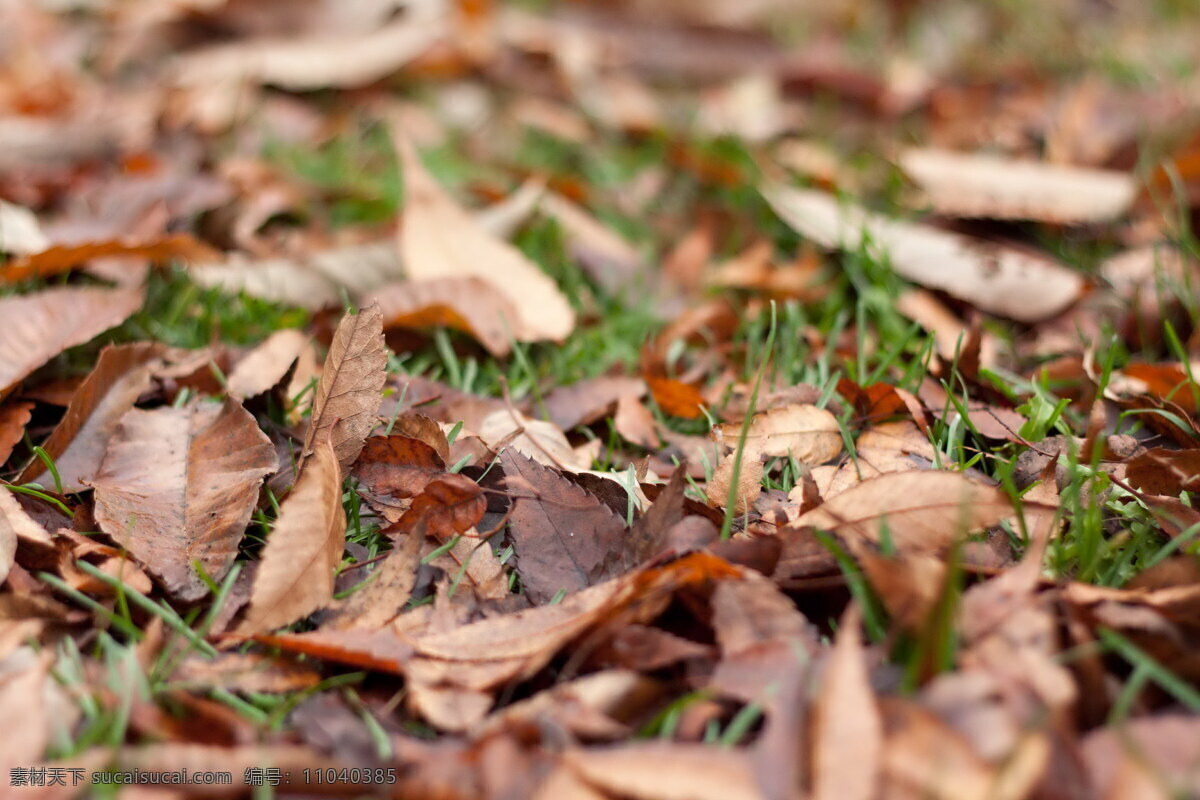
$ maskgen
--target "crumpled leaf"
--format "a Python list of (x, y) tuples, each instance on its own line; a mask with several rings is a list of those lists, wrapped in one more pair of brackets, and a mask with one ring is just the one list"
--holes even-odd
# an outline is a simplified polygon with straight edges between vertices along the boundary
[(801, 234), (828, 248), (856, 248), (865, 237), (882, 252), (899, 275), (929, 288), (941, 290), (985, 311), (1024, 322), (1036, 322), (1058, 314), (1077, 299), (1084, 285), (1081, 276), (1048, 257), (975, 240), (962, 235), (919, 224), (889, 219), (840, 201), (824, 192), (771, 185), (762, 188), (764, 197), (780, 217)]
[(553, 280), (512, 245), (489, 234), (440, 187), (421, 162), (413, 145), (401, 134), (396, 135), (396, 145), (404, 171), (405, 203), (400, 242), (402, 258), (409, 276), (416, 281), (458, 277), (477, 277), (488, 283), (516, 309), (520, 321), (512, 335), (517, 341), (562, 340), (575, 328), (575, 311)]
[(197, 561), (211, 579), (219, 583), (233, 564), (241, 538), (256, 506), (262, 480), (279, 467), (274, 447), (249, 413), (235, 399), (219, 404), (196, 400), (183, 407), (164, 407), (151, 410), (135, 409), (124, 415), (92, 483), (96, 493), (96, 518), (101, 527), (162, 581), (169, 592), (186, 602), (200, 599), (210, 591), (193, 564)]
[(373, 306), (355, 314), (346, 314), (338, 325), (317, 386), (302, 456), (307, 458), (321, 438), (328, 437), (343, 469), (349, 468), (359, 455), (365, 439), (377, 422), (377, 413), (382, 401), (382, 389), (386, 379), (387, 351), (384, 342), (379, 308)]
[(97, 335), (120, 324), (140, 308), (145, 296), (141, 288), (104, 289), (91, 287), (67, 287), (43, 290), (33, 294), (0, 298), (0, 319), (6, 321), (0, 327), (0, 394), (66, 349), (87, 342)]
[(425, 486), (422, 492), (413, 498), (411, 506), (399, 520), (396, 527), (402, 530), (417, 531), (423, 523), (427, 534), (444, 541), (458, 534), (463, 534), (480, 522), (487, 508), (487, 501), (480, 486), (468, 478), (459, 474), (449, 473), (432, 478)]
[(334, 573), (345, 548), (346, 521), (342, 503), (342, 475), (336, 451), (327, 440), (321, 438), (292, 490), (282, 504), (279, 515), (269, 535), (255, 579), (249, 608), (238, 632), (257, 633), (288, 625), (328, 604), (333, 599)]
[(549, 602), (561, 589), (569, 594), (610, 577), (617, 571), (625, 537), (625, 523), (609, 507), (552, 469), (546, 467), (510, 448), (500, 455), (505, 474), (505, 484), (512, 500), (509, 530), (515, 553), (515, 564), (526, 594), (537, 604)]

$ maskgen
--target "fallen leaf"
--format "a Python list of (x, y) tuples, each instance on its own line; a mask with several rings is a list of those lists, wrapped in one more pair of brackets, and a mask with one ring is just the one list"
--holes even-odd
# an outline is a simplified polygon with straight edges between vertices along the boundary
[[(10, 548), (15, 552), (16, 545), (22, 542), (48, 549), (54, 546), (50, 533), (27, 512), (18, 501), (13, 491), (5, 485), (0, 485), (0, 555)], [(12, 553), (7, 558), (8, 568), (4, 569), (5, 575), (12, 564)]]
[(558, 194), (548, 193), (541, 199), (540, 211), (555, 220), (564, 232), (568, 249), (590, 275), (611, 293), (618, 294), (633, 282), (644, 265), (644, 259), (635, 247), (594, 217), (587, 211)]
[(709, 745), (666, 742), (640, 742), (613, 746), (568, 750), (564, 757), (564, 762), (587, 782), (616, 795), (644, 800), (762, 800), (748, 757), (742, 750), (713, 747)]
[(340, 562), (345, 545), (346, 522), (342, 502), (342, 479), (337, 453), (326, 439), (317, 442), (310, 460), (283, 504), (270, 533), (256, 575), (249, 608), (238, 632), (255, 633), (282, 627), (304, 617), (329, 603), (333, 598), (334, 570)]
[(645, 380), (655, 401), (665, 414), (688, 419), (698, 418), (703, 414), (701, 407), (705, 405), (704, 399), (697, 388), (678, 380), (654, 375), (645, 375)]
[(413, 280), (424, 281), (435, 279), (476, 277), (491, 285), (495, 291), (507, 299), (519, 316), (519, 324), (512, 334), (517, 341), (562, 340), (575, 328), (575, 313), (553, 280), (513, 246), (489, 234), (446, 194), (423, 165), (413, 145), (399, 132), (396, 137), (396, 147), (403, 167), (406, 198), (399, 246), (406, 269)]
[(446, 463), (435, 449), (421, 440), (397, 434), (383, 437), (369, 437), (351, 473), (360, 481), (360, 490), (371, 506), (391, 522), (396, 522), (409, 507), (407, 500), (420, 494), (431, 480), (445, 472)]
[(1163, 448), (1152, 448), (1126, 462), (1126, 479), (1134, 488), (1156, 495), (1176, 496), (1185, 491), (1193, 491), (1200, 486), (1197, 481), (1200, 476), (1200, 452), (1193, 450), (1174, 451)]
[(520, 314), (503, 292), (498, 292), (493, 285), (479, 277), (452, 277), (390, 284), (373, 291), (363, 300), (367, 304), (377, 304), (382, 311), (384, 328), (411, 328), (448, 327), (471, 335), (494, 356), (505, 357), (511, 352), (511, 343), (520, 327)]
[(247, 399), (264, 393), (280, 383), (300, 356), (302, 350), (309, 340), (300, 330), (286, 329), (274, 332), (240, 360), (230, 372), (226, 381), (226, 389), (230, 396), (240, 399)]
[[(100, 352), (96, 365), (72, 396), (66, 412), (42, 446), (55, 464), (64, 492), (84, 491), (99, 469), (108, 442), (116, 431), (120, 420), (140, 396), (150, 389), (155, 368), (162, 365), (165, 348), (158, 343), (140, 342), (130, 344), (108, 346)], [(46, 464), (35, 457), (23, 470), (17, 480), (22, 483), (36, 481), (46, 474)]]
[(87, 342), (97, 335), (120, 324), (141, 307), (145, 295), (140, 288), (104, 289), (89, 287), (67, 287), (43, 290), (33, 294), (0, 298), (0, 318), (7, 321), (0, 329), (0, 397), (16, 383), (66, 349)]
[(175, 66), (174, 82), (181, 86), (209, 86), (242, 81), (303, 91), (332, 87), (349, 88), (365, 86), (390, 75), (437, 43), (445, 34), (445, 20), (442, 16), (414, 11), (372, 31), (340, 35), (318, 32), (311, 36), (291, 39), (257, 39), (204, 49), (181, 56)]
[(581, 458), (571, 446), (562, 430), (549, 421), (530, 419), (514, 409), (497, 409), (486, 416), (482, 422), (478, 431), (480, 438), (494, 451), (507, 447), (539, 463), (555, 468), (576, 471), (590, 469), (591, 458)]
[(550, 468), (546, 467), (510, 448), (500, 455), (505, 474), (505, 484), (512, 502), (509, 520), (509, 535), (515, 551), (515, 566), (525, 592), (535, 604), (548, 603), (561, 589), (569, 594), (602, 581), (615, 574), (625, 538), (625, 523), (609, 507)]
[(263, 478), (278, 468), (275, 450), (252, 416), (234, 399), (220, 404), (195, 400), (185, 406), (130, 411), (123, 416), (91, 484), (95, 490), (96, 518), (101, 527), (160, 579), (171, 594), (185, 601), (196, 601), (208, 593), (208, 587), (197, 572), (196, 562), (213, 581), (220, 582), (233, 564), (241, 540), (257, 502)]
[[(762, 461), (756, 453), (745, 452), (739, 462), (737, 450), (723, 455), (706, 486), (706, 497), (709, 504), (715, 508), (727, 507), (732, 489), (734, 499), (732, 507), (735, 514), (744, 514), (751, 508), (761, 492), (761, 484), (765, 469)], [(736, 489), (733, 489), (736, 473)]]
[(314, 450), (317, 441), (327, 436), (343, 469), (348, 469), (358, 457), (366, 437), (377, 423), (377, 413), (382, 401), (382, 389), (386, 379), (387, 350), (384, 342), (381, 323), (382, 315), (378, 307), (369, 307), (356, 314), (346, 314), (339, 323), (323, 367), (314, 398), (302, 456), (306, 457)]
[(993, 771), (961, 736), (932, 714), (911, 702), (891, 697), (880, 699), (886, 735), (883, 751), (883, 781), (898, 797), (934, 800), (984, 800), (992, 796)]
[(616, 411), (613, 417), (613, 424), (618, 434), (623, 438), (648, 450), (657, 450), (661, 444), (659, 427), (653, 415), (637, 396), (632, 394), (625, 394), (618, 398)]
[[(816, 800), (870, 800), (877, 795), (883, 746), (883, 724), (870, 682), (860, 631), (860, 612), (852, 604), (843, 615), (839, 624), (836, 642), (825, 665), (815, 706), (813, 784), (812, 797)], [(845, 756), (850, 752), (855, 753), (852, 760)]]
[(607, 416), (620, 399), (627, 396), (636, 398), (645, 394), (647, 385), (639, 379), (621, 376), (605, 376), (556, 387), (544, 397), (544, 407), (551, 422), (566, 432), (579, 425), (590, 425)]
[(763, 188), (763, 194), (777, 214), (795, 230), (826, 248), (857, 248), (865, 238), (888, 258), (890, 264), (900, 276), (932, 289), (938, 289), (990, 313), (1025, 322), (1035, 322), (1057, 315), (1078, 298), (1084, 285), (1081, 276), (1048, 257), (977, 240), (921, 224), (888, 219), (851, 204), (841, 204), (836, 198), (823, 192), (771, 185)]
[(17, 444), (21, 441), (25, 434), (26, 428), (32, 416), (33, 402), (24, 401), (0, 404), (0, 469), (7, 462)]
[[(830, 460), (841, 452), (843, 445), (841, 430), (836, 417), (827, 410), (811, 405), (795, 404), (755, 414), (746, 431), (744, 450), (748, 458), (761, 456), (792, 457), (804, 464), (820, 464)], [(714, 430), (714, 439), (736, 449), (741, 438), (743, 422), (720, 424)]]
[(49, 246), (49, 242), (39, 225), (35, 214), (28, 209), (0, 199), (0, 252), (22, 256), (43, 251)]
[(62, 245), (24, 256), (0, 267), (0, 285), (38, 278), (48, 278), (74, 269), (92, 260), (116, 256), (162, 261), (177, 259), (200, 262), (211, 260), (217, 256), (216, 252), (188, 234), (174, 234), (169, 236), (143, 241), (111, 240), (75, 245)]
[(879, 545), (885, 524), (890, 540), (898, 551), (937, 552), (965, 533), (993, 525), (1014, 513), (1011, 501), (1001, 489), (977, 482), (960, 473), (930, 470), (926, 471), (888, 473), (866, 480), (827, 500), (823, 504), (799, 517), (796, 523), (834, 532), (840, 536)]
[(1055, 224), (1079, 224), (1108, 222), (1121, 216), (1129, 210), (1137, 193), (1137, 181), (1128, 173), (977, 154), (966, 154), (934, 149), (908, 149), (899, 156), (899, 164), (924, 192), (935, 211), (949, 216), (1038, 221)]
[(487, 508), (487, 501), (480, 486), (463, 475), (449, 473), (431, 479), (419, 495), (413, 498), (411, 506), (396, 524), (396, 529), (408, 531), (422, 530), (422, 524), (426, 533), (444, 542), (456, 535), (463, 534), (480, 522)]
[(363, 629), (372, 630), (382, 628), (403, 611), (417, 580), (423, 536), (415, 535), (401, 537), (396, 546), (365, 580), (365, 588), (358, 588), (349, 597), (335, 604), (333, 614), (321, 624), (323, 630)]

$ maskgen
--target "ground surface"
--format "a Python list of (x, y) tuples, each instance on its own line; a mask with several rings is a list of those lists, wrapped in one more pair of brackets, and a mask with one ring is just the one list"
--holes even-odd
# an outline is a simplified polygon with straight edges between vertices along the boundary
[[(1193, 2), (628, 2), (522, 3), (365, 0), (13, 3), (0, 3), (0, 714), (4, 797), (359, 796), (497, 798), (1167, 798), (1200, 796), (1200, 512), (1200, 413), (1197, 213), (1200, 208), (1200, 8)], [(108, 770), (142, 770), (128, 787)]]

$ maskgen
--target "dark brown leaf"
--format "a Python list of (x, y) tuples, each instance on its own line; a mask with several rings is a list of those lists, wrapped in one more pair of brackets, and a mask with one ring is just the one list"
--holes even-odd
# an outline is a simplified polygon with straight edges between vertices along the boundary
[(613, 574), (624, 545), (625, 524), (610, 508), (551, 468), (543, 466), (509, 448), (501, 456), (506, 486), (513, 503), (510, 519), (510, 536), (515, 551), (516, 567), (526, 594), (537, 604), (549, 602), (561, 590), (570, 593), (599, 582)]

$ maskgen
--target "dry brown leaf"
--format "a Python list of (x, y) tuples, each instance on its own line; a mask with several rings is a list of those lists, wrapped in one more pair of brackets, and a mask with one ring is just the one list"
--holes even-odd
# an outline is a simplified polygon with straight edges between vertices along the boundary
[(889, 796), (909, 800), (984, 800), (993, 796), (993, 771), (960, 735), (932, 714), (911, 702), (894, 698), (882, 698), (880, 703), (887, 733), (883, 751), (884, 784), (889, 788)]
[(966, 154), (934, 149), (910, 149), (900, 155), (899, 164), (924, 192), (936, 212), (950, 216), (1039, 221), (1056, 224), (1076, 224), (1108, 222), (1128, 212), (1138, 191), (1135, 177), (1126, 173), (977, 154)]
[(659, 427), (651, 412), (636, 395), (626, 394), (618, 398), (616, 411), (613, 417), (613, 424), (618, 434), (623, 438), (648, 450), (657, 450), (661, 443)]
[(889, 219), (848, 203), (842, 204), (832, 196), (822, 192), (768, 184), (761, 191), (776, 213), (797, 232), (827, 248), (857, 248), (865, 237), (884, 254), (895, 271), (903, 277), (924, 286), (946, 292), (985, 311), (1024, 322), (1036, 322), (1056, 315), (1078, 299), (1084, 285), (1081, 276), (1046, 256), (988, 243), (925, 225)]
[(299, 330), (287, 329), (274, 332), (237, 363), (227, 376), (226, 389), (230, 396), (240, 399), (247, 399), (264, 393), (279, 384), (299, 357), (309, 338)]
[(68, 287), (43, 290), (34, 294), (0, 298), (0, 316), (5, 322), (0, 328), (0, 394), (66, 349), (87, 342), (97, 335), (120, 324), (140, 308), (145, 296), (141, 288), (104, 289), (89, 287)]
[(346, 522), (342, 502), (342, 477), (337, 455), (331, 443), (321, 438), (291, 492), (284, 501), (267, 541), (255, 578), (249, 609), (239, 629), (240, 633), (257, 633), (288, 625), (328, 604), (333, 598), (334, 570), (340, 562), (345, 545)]
[(112, 240), (65, 246), (57, 246), (14, 260), (0, 269), (0, 284), (15, 283), (35, 278), (46, 278), (70, 271), (92, 260), (116, 256), (162, 261), (177, 259), (200, 262), (211, 260), (217, 256), (216, 252), (189, 234), (174, 234), (169, 236), (143, 241)]
[[(0, 485), (0, 550), (6, 550), (11, 546), (14, 553), (17, 543), (22, 542), (43, 548), (53, 548), (53, 541), (49, 532), (23, 508), (12, 491), (5, 486)], [(4, 570), (6, 574), (12, 563), (11, 553), (7, 559), (8, 565)]]
[(274, 447), (250, 414), (231, 398), (220, 404), (195, 400), (186, 406), (130, 411), (122, 417), (92, 484), (96, 494), (96, 518), (101, 527), (155, 574), (173, 595), (185, 601), (199, 600), (210, 591), (193, 564), (197, 561), (211, 579), (220, 583), (234, 562), (240, 541), (256, 505), (262, 480), (278, 468)]
[(479, 437), (492, 449), (510, 448), (546, 466), (573, 471), (581, 471), (591, 468), (592, 459), (580, 456), (571, 446), (562, 430), (549, 421), (530, 419), (518, 411), (506, 408), (497, 410), (487, 415), (483, 420), (478, 431)]
[(177, 85), (203, 87), (225, 83), (250, 82), (301, 91), (332, 87), (353, 88), (367, 85), (390, 75), (437, 43), (445, 34), (445, 20), (439, 15), (411, 13), (375, 30), (354, 34), (333, 35), (322, 32), (309, 37), (292, 39), (255, 39), (189, 53), (178, 60), (174, 80)]
[(26, 428), (32, 416), (33, 403), (28, 401), (12, 402), (0, 404), (0, 469), (5, 465), (12, 453), (15, 446), (21, 441), (25, 434)]
[(396, 522), (409, 507), (407, 500), (420, 494), (429, 482), (445, 471), (446, 463), (434, 448), (420, 439), (396, 434), (386, 437), (369, 437), (351, 473), (360, 481), (360, 491), (373, 508), (391, 522)]
[(519, 316), (519, 324), (512, 334), (517, 341), (562, 340), (575, 328), (575, 312), (553, 280), (512, 245), (489, 234), (440, 187), (422, 163), (413, 145), (401, 133), (396, 134), (396, 145), (403, 168), (405, 187), (404, 223), (400, 235), (400, 248), (407, 272), (413, 280), (422, 281), (442, 278), (475, 277), (488, 283), (511, 303)]
[(641, 397), (646, 391), (646, 385), (639, 379), (621, 376), (606, 376), (584, 380), (564, 386), (555, 387), (544, 397), (544, 406), (550, 421), (566, 432), (579, 425), (590, 425), (611, 413), (613, 405), (624, 396)]
[[(735, 513), (743, 514), (750, 509), (761, 492), (761, 483), (765, 467), (756, 453), (744, 453), (740, 470), (736, 470), (737, 487), (735, 491), (733, 508)], [(722, 508), (727, 506), (735, 477), (735, 469), (739, 463), (736, 450), (722, 457), (706, 487), (706, 497), (709, 504), (716, 508)]]
[[(153, 371), (164, 364), (165, 347), (157, 343), (141, 342), (129, 344), (109, 346), (102, 350), (94, 368), (72, 396), (66, 413), (42, 446), (54, 461), (64, 492), (84, 491), (99, 467), (109, 440), (115, 432), (122, 416), (133, 407), (134, 402), (151, 387)], [(46, 473), (46, 464), (40, 459), (33, 459), (20, 474), (18, 482), (25, 483), (37, 480)]]
[(444, 326), (464, 332), (476, 339), (494, 356), (505, 357), (511, 352), (511, 342), (521, 325), (518, 311), (502, 292), (498, 292), (493, 285), (478, 277), (455, 277), (389, 284), (369, 294), (364, 300), (365, 304), (377, 304), (382, 311), (384, 328), (424, 328)]
[(0, 744), (7, 760), (14, 765), (33, 765), (41, 762), (46, 748), (51, 741), (54, 709), (48, 707), (46, 693), (48, 680), (53, 685), (49, 672), (52, 662), (47, 656), (38, 656), (29, 647), (21, 647), (0, 661), (0, 715), (15, 724), (4, 725), (0, 733)]
[(865, 481), (827, 500), (823, 504), (799, 517), (797, 524), (835, 532), (840, 536), (879, 545), (884, 524), (896, 550), (912, 550), (916, 552), (937, 552), (965, 533), (993, 525), (1014, 513), (1009, 497), (1000, 489), (977, 482), (960, 473), (929, 470), (925, 471), (888, 473)]
[(448, 473), (434, 478), (426, 484), (422, 492), (413, 498), (411, 506), (398, 521), (395, 528), (404, 531), (426, 531), (427, 535), (445, 541), (459, 534), (463, 534), (480, 522), (487, 508), (487, 501), (480, 486), (463, 475)]
[(568, 751), (563, 760), (587, 782), (615, 795), (643, 800), (761, 800), (762, 796), (754, 776), (749, 759), (743, 750), (713, 747), (709, 745), (666, 742), (641, 742)]
[(396, 546), (368, 577), (365, 588), (359, 588), (347, 598), (337, 603), (331, 616), (321, 624), (323, 629), (380, 629), (402, 612), (415, 585), (420, 564), (422, 537), (418, 535), (410, 535), (401, 538)]
[[(744, 450), (747, 458), (763, 456), (791, 457), (805, 464), (821, 464), (837, 456), (842, 451), (843, 441), (838, 420), (828, 410), (805, 404), (794, 404), (758, 413), (753, 417), (746, 432)], [(714, 438), (728, 447), (736, 448), (742, 435), (743, 422), (721, 424), (714, 429)]]
[(1173, 451), (1162, 448), (1152, 448), (1130, 459), (1126, 465), (1126, 479), (1134, 488), (1156, 495), (1177, 496), (1183, 491), (1194, 491), (1200, 484), (1200, 451), (1192, 450)]
[(310, 455), (319, 440), (328, 437), (342, 468), (347, 469), (354, 463), (362, 449), (365, 438), (377, 423), (377, 413), (382, 401), (382, 389), (386, 379), (387, 352), (383, 338), (380, 309), (374, 306), (343, 317), (335, 333), (315, 392), (302, 458)]
[(513, 503), (510, 513), (509, 534), (515, 553), (515, 565), (526, 594), (537, 604), (547, 603), (562, 589), (569, 594), (613, 576), (617, 568), (625, 536), (625, 524), (608, 506), (555, 471), (540, 464), (509, 448), (500, 457), (505, 473), (505, 484)]
[[(859, 611), (852, 604), (843, 615), (839, 624), (837, 640), (825, 665), (820, 689), (816, 701), (814, 728), (813, 800), (871, 800), (877, 794), (883, 743), (883, 725), (869, 679), (861, 637)], [(854, 753), (854, 759), (847, 758), (848, 753)]]

